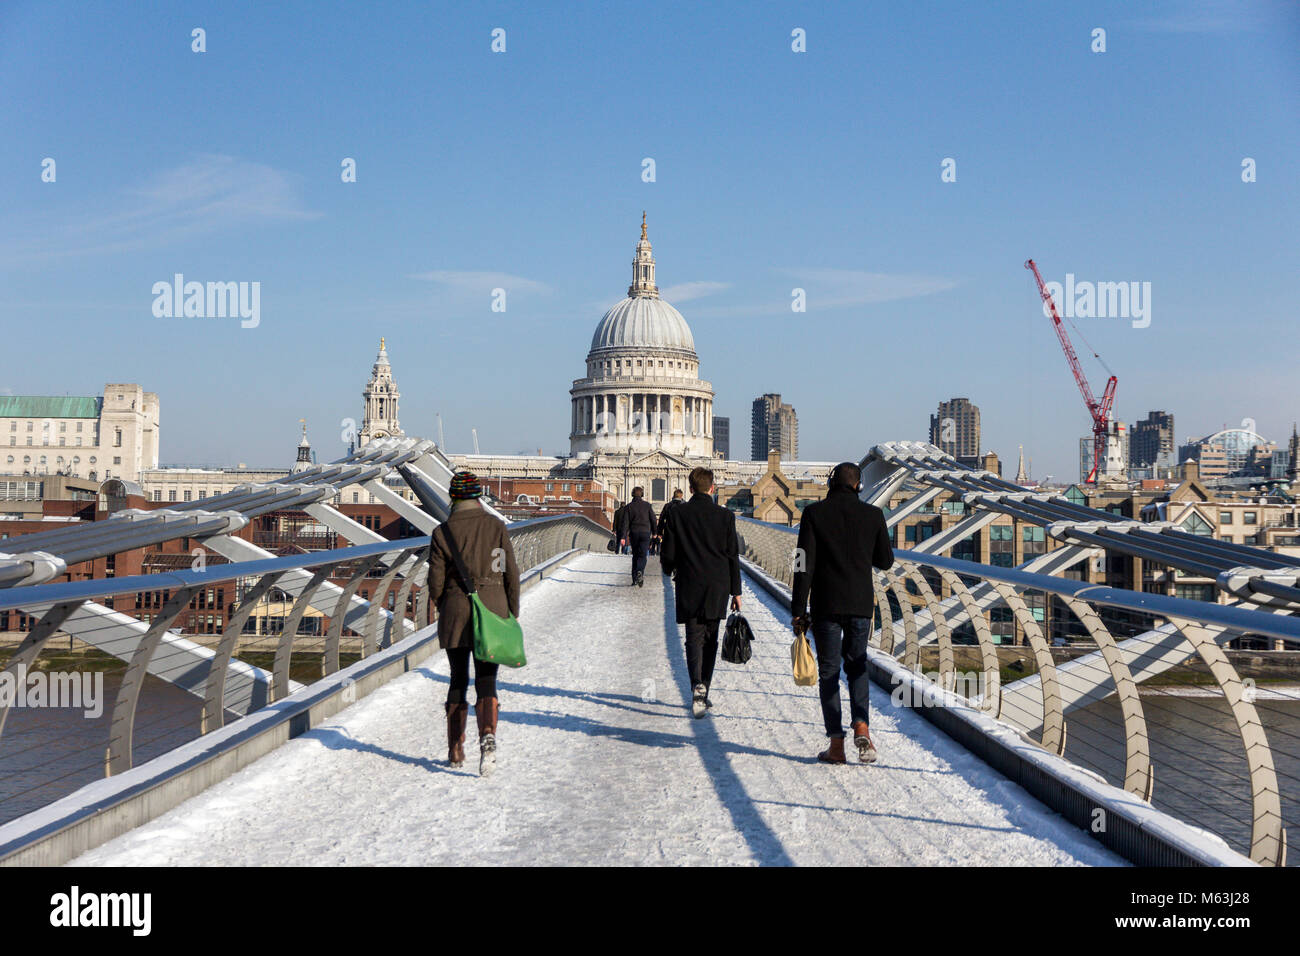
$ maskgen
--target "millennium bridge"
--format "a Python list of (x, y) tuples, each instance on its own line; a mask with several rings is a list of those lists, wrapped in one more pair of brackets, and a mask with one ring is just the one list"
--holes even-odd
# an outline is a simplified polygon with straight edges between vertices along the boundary
[[(963, 520), (906, 550), (875, 580), (879, 615), (870, 653), (877, 765), (824, 767), (813, 756), (823, 743), (815, 688), (795, 687), (790, 675), (788, 613), (795, 529), (738, 519), (744, 569), (744, 611), (755, 631), (754, 658), (744, 667), (719, 662), (711, 718), (693, 721), (672, 592), (652, 557), (645, 588), (628, 588), (628, 559), (607, 553), (608, 532), (584, 516), (562, 515), (508, 523), (525, 584), (521, 615), (531, 663), (501, 675), (500, 769), (489, 779), (446, 764), (442, 706), (448, 674), (423, 582), (431, 531), (448, 515), (451, 463), (433, 441), (408, 438), (371, 441), (360, 452), (273, 483), (244, 485), (225, 495), (145, 510), (121, 507), (105, 519), (0, 541), (0, 621), (10, 622), (0, 691), (56, 667), (67, 647), (92, 648), (113, 689), (100, 717), (53, 736), (13, 694), (0, 693), (0, 862), (10, 865), (465, 863), (1287, 865), (1287, 829), (1298, 817), (1296, 692), (1242, 678), (1228, 653), (1234, 641), (1300, 652), (1300, 559), (1083, 507), (1052, 491), (1030, 492), (915, 441), (879, 443), (862, 458), (864, 499), (885, 507), (891, 527), (946, 493), (963, 501)], [(1089, 563), (1127, 556), (1214, 579), (1232, 602), (1217, 604), (1104, 586), (1084, 580)], [(1059, 546), (1010, 569), (959, 559), (949, 552), (1003, 515), (1037, 526)], [(280, 557), (238, 534), (260, 514), (301, 511), (350, 545)], [(137, 576), (69, 577), (80, 564), (170, 542), (196, 554), (191, 566)], [(342, 488), (355, 484), (394, 510), (415, 533), (391, 541), (331, 506)], [(184, 610), (211, 605), (214, 590), (233, 595), (212, 641), (187, 638), (172, 629)], [(1042, 600), (1072, 618), (1078, 637), (1063, 648), (1043, 631)], [(251, 641), (246, 624), (270, 600), (283, 609), (282, 626)], [(1000, 644), (989, 623), (994, 614), (1019, 624), (1024, 645)], [(155, 612), (143, 620), (114, 609), (114, 600), (148, 596)], [(1192, 667), (1202, 678), (1191, 684), (1167, 679)]]

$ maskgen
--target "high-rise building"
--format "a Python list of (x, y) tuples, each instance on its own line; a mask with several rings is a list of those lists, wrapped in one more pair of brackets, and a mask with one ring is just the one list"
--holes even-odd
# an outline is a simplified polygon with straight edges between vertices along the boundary
[(955, 397), (939, 404), (937, 414), (930, 416), (930, 442), (970, 467), (981, 467), (977, 464), (980, 453), (980, 410), (965, 397)]
[(1300, 433), (1297, 429), (1297, 425), (1293, 422), (1293, 433), (1288, 444), (1289, 458), (1287, 465), (1286, 476), (1293, 485), (1300, 481)]
[[(1158, 466), (1174, 467), (1176, 451), (1174, 435), (1174, 415), (1163, 411), (1149, 411), (1147, 418), (1138, 421), (1130, 431), (1128, 466), (1133, 471), (1154, 469)], [(1153, 473), (1149, 477), (1159, 477)]]
[(771, 450), (778, 450), (782, 460), (794, 460), (798, 458), (798, 428), (796, 412), (792, 406), (782, 402), (780, 394), (767, 393), (754, 400), (752, 405), (751, 460), (766, 461)]
[(713, 416), (713, 450), (715, 455), (720, 455), (725, 459), (730, 459), (729, 428), (729, 417)]

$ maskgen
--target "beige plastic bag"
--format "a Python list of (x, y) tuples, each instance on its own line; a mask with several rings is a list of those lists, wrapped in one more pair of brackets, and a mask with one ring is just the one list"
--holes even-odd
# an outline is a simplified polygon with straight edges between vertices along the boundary
[(797, 686), (812, 686), (818, 684), (818, 666), (806, 632), (798, 632), (791, 645), (791, 654), (794, 678)]

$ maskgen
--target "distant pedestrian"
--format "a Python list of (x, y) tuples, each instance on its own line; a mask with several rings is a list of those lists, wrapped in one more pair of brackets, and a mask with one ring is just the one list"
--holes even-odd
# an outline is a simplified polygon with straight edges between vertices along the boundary
[(615, 538), (619, 546), (619, 553), (622, 553), (623, 525), (623, 517), (625, 506), (621, 502), (613, 513), (611, 526)]
[(656, 526), (656, 518), (652, 507), (644, 498), (644, 489), (638, 485), (632, 489), (633, 498), (623, 511), (623, 538), (632, 549), (632, 583), (637, 586), (644, 586), (644, 573), (650, 541)]
[[(437, 608), (438, 636), (450, 662), (450, 680), (446, 704), (449, 765), (462, 767), (469, 705), (467, 699), (470, 661), (474, 650), (472, 609), (465, 585), (460, 579), (445, 535), (451, 535), (481, 601), (493, 614), (519, 616), (520, 578), (513, 547), (505, 523), (483, 508), (478, 499), (482, 490), (475, 474), (462, 470), (454, 475), (449, 489), (453, 504), (448, 518), (431, 536), (428, 577), (429, 599)], [(498, 664), (474, 658), (475, 707), (480, 741), (480, 774), (487, 775), (495, 769), (497, 724), (499, 711), (496, 682)]]
[(721, 619), (726, 616), (729, 596), (731, 609), (739, 612), (741, 591), (739, 553), (735, 514), (713, 502), (714, 476), (710, 468), (696, 467), (688, 477), (693, 496), (683, 504), (670, 508), (664, 529), (661, 558), (665, 571), (674, 574), (676, 622), (685, 625), (686, 660), (692, 691), (692, 714), (701, 719), (712, 705), (709, 694), (718, 648), (718, 630)]
[(678, 507), (683, 503), (683, 493), (681, 489), (675, 489), (671, 499), (661, 511), (654, 540), (655, 547), (651, 552), (662, 551), (662, 542), (667, 515), (673, 508)]
[[(872, 763), (878, 756), (869, 732), (869, 678), (867, 674), (868, 640), (873, 627), (874, 601), (872, 568), (888, 569), (894, 559), (882, 510), (859, 499), (860, 468), (849, 461), (836, 466), (829, 475), (827, 498), (806, 506), (801, 517), (792, 592), (792, 625), (797, 632), (811, 629), (818, 660), (820, 701), (826, 732), (831, 741), (827, 750), (818, 754), (818, 761), (836, 764), (846, 763), (840, 692), (840, 670), (842, 665), (849, 685), (851, 726), (861, 762)], [(811, 619), (806, 613), (811, 593)]]

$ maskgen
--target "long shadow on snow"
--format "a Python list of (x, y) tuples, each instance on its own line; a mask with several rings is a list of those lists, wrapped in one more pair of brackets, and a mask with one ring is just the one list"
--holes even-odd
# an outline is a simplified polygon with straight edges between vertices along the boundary
[[(1042, 803), (1016, 783), (1005, 777), (959, 743), (905, 707), (893, 707), (891, 701), (891, 710), (895, 712), (897, 733), (906, 737), (909, 722), (916, 721), (912, 726), (931, 732), (933, 744), (923, 741), (921, 745), (932, 752), (946, 767), (941, 771), (916, 770), (912, 772), (952, 774), (965, 777), (952, 765), (970, 761), (999, 777), (999, 786), (983, 787), (971, 782), (971, 788), (989, 802), (1003, 809), (1011, 820), (1022, 818), (1025, 806), (1036, 806), (1046, 817), (1058, 820), (1068, 828), (1073, 826), (1065, 818)], [(778, 621), (789, 618), (790, 611), (742, 570), (742, 580), (752, 585), (750, 589), (755, 599), (775, 615)], [(905, 772), (911, 769), (886, 765), (882, 756), (882, 763), (875, 766), (893, 773)], [(1005, 829), (1009, 832), (1027, 832), (1032, 836), (1037, 835), (1015, 825)], [(996, 830), (1004, 829), (964, 823), (968, 827)], [(873, 686), (873, 698), (878, 698), (883, 689)], [(841, 674), (842, 692), (847, 690), (847, 682)], [(884, 713), (874, 702), (871, 710)], [(1041, 838), (1055, 844), (1055, 838), (1047, 836)], [(1101, 849), (1090, 844), (1086, 851)]]
[(879, 811), (843, 807), (839, 807), (770, 800), (762, 800), (756, 802), (766, 805), (800, 809), (815, 810), (831, 813), (843, 813), (859, 815), (875, 819), (881, 818), (932, 824), (940, 826), (984, 830), (993, 832), (1018, 833), (1018, 829), (1013, 826), (1004, 826), (998, 827), (958, 820), (946, 820), (933, 817), (926, 817)]
[(302, 736), (314, 738), (329, 750), (350, 750), (371, 754), (427, 770), (461, 776), (478, 777), (476, 773), (454, 769), (448, 766), (445, 760), (438, 760), (428, 757), (418, 757), (393, 751), (376, 745), (362, 742), (350, 736), (345, 730), (338, 728), (316, 728)]
[[(504, 694), (500, 718), (502, 725), (524, 724), (617, 739), (640, 745), (667, 747), (680, 747), (692, 742), (687, 736), (645, 731), (612, 725), (562, 712), (537, 713), (517, 710), (510, 707), (510, 698), (515, 695), (558, 698), (562, 700), (579, 699), (652, 717), (661, 717), (681, 713), (681, 706), (656, 702), (647, 702), (634, 695), (570, 690), (564, 688), (498, 681), (498, 690)], [(771, 757), (802, 763), (812, 763), (808, 759), (759, 748), (730, 744), (721, 744), (726, 753)], [(406, 762), (424, 765), (413, 758), (369, 746), (347, 738), (350, 749), (368, 750)], [(413, 671), (433, 683), (446, 684), (449, 678), (431, 670), (426, 662)], [(447, 770), (444, 761), (434, 761), (438, 770)], [(657, 710), (645, 709), (656, 704), (663, 709)]]
[[(507, 714), (503, 709), (501, 722), (516, 725), (526, 725), (609, 738), (638, 745), (673, 748), (697, 745), (698, 734), (694, 737), (666, 732), (642, 730), (637, 728), (606, 724), (600, 721), (563, 712), (516, 712)], [(808, 759), (765, 749), (719, 742), (719, 749), (725, 756), (733, 754), (776, 758), (801, 763), (810, 763)], [(650, 716), (663, 717), (663, 713)]]
[[(705, 768), (719, 798), (730, 814), (734, 827), (745, 839), (759, 864), (793, 866), (793, 861), (785, 850), (779, 838), (763, 819), (729, 761), (729, 752), (745, 752), (749, 749), (723, 744), (710, 718), (693, 719), (684, 711), (684, 718), (690, 725)], [(664, 580), (664, 627), (668, 656), (675, 680), (683, 690), (683, 700), (691, 700), (691, 691), (684, 653), (684, 640), (675, 619), (675, 598), (671, 581)], [(787, 754), (772, 754), (785, 759), (805, 763), (810, 762)]]

